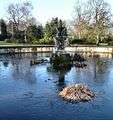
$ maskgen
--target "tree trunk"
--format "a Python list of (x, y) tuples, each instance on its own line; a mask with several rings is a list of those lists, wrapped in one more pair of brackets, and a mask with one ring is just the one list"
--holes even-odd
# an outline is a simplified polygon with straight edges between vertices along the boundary
[(10, 38), (14, 39), (14, 26), (12, 22), (12, 37)]
[(99, 35), (97, 35), (97, 38), (96, 45), (99, 45)]
[(24, 37), (25, 43), (27, 43), (27, 39), (26, 32), (26, 28), (25, 30), (25, 34), (24, 32), (25, 36)]

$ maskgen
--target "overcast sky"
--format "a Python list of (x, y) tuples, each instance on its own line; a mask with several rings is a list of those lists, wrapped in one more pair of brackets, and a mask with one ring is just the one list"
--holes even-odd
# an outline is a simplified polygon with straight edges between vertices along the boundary
[[(33, 12), (33, 16), (35, 16), (40, 23), (44, 23), (49, 20), (53, 17), (58, 17), (64, 19), (62, 20), (67, 20), (72, 19), (72, 16), (74, 4), (77, 1), (75, 0), (30, 0), (32, 3), (34, 8)], [(12, 3), (16, 3), (25, 1), (27, 0), (0, 0), (0, 18), (6, 18), (7, 14), (6, 16), (6, 10), (8, 5)], [(111, 6), (113, 9), (113, 0), (106, 0)]]

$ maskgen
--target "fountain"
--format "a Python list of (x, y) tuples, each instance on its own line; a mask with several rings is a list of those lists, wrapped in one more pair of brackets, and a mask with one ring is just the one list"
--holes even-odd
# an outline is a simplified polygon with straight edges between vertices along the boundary
[[(55, 45), (51, 59), (51, 61), (54, 65), (56, 61), (57, 62), (59, 59), (59, 63), (57, 63), (57, 65), (63, 63), (64, 61), (65, 63), (66, 64), (67, 61), (68, 62), (68, 64), (71, 60), (71, 58), (70, 54), (66, 53), (66, 51), (64, 50), (67, 45), (69, 44), (68, 39), (67, 30), (65, 26), (61, 20), (60, 20), (57, 28), (56, 29), (57, 33), (56, 31), (56, 36), (53, 38)], [(67, 57), (69, 61), (69, 62), (66, 60), (66, 63), (63, 59)]]
[[(75, 67), (82, 68), (88, 66), (83, 62), (85, 61), (84, 57), (83, 57), (80, 55), (76, 53), (72, 56), (68, 53), (65, 51), (65, 47), (69, 44), (67, 34), (67, 30), (62, 24), (61, 22), (60, 25), (57, 29), (57, 33), (55, 37), (54, 36), (55, 48), (53, 52), (52, 56), (50, 60), (51, 66), (52, 64), (52, 69), (53, 69), (57, 72), (59, 73), (59, 83), (64, 83), (65, 75), (70, 69), (71, 71), (71, 67), (74, 65)], [(87, 101), (91, 100), (94, 96), (94, 93), (89, 89), (88, 88), (86, 85), (80, 84), (76, 84), (74, 85), (68, 86), (63, 89), (59, 94), (59, 96), (65, 99), (65, 100), (76, 101)]]
[(68, 54), (65, 50), (65, 46), (66, 48), (69, 44), (67, 32), (67, 30), (63, 23), (61, 22), (63, 21), (60, 21), (58, 27), (56, 29), (57, 33), (56, 31), (56, 36), (53, 38), (55, 45), (52, 56), (51, 55), (50, 62), (53, 63), (53, 67), (56, 68), (56, 65), (59, 70), (61, 67), (67, 68), (69, 66), (74, 65), (75, 67), (82, 68), (86, 67), (87, 65), (83, 63), (85, 61), (84, 57), (83, 57), (80, 55), (76, 53), (75, 53), (73, 57), (69, 52)]
[(60, 19), (58, 27), (56, 29), (57, 33), (56, 31), (56, 37), (55, 35), (54, 40), (56, 51), (55, 52), (61, 51), (60, 52), (64, 51), (64, 48), (68, 45), (69, 41), (68, 43), (68, 39), (67, 35), (68, 37), (67, 33), (67, 29), (61, 20)]

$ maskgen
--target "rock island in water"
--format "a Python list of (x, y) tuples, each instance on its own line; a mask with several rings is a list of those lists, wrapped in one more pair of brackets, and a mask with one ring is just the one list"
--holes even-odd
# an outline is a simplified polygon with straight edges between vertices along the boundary
[(74, 84), (76, 85), (71, 85), (64, 88), (59, 94), (59, 96), (60, 96), (66, 100), (73, 101), (78, 101), (76, 102), (83, 101), (90, 101), (95, 95), (88, 87), (88, 86), (81, 84)]

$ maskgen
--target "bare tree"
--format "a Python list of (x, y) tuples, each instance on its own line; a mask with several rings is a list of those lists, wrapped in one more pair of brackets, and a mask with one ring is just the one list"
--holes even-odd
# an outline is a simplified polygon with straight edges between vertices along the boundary
[(87, 11), (85, 3), (83, 3), (79, 0), (76, 2), (76, 5), (74, 9), (74, 27), (75, 33), (78, 37), (80, 39), (83, 37), (84, 33), (86, 30), (85, 31), (86, 26), (88, 23), (90, 18), (88, 12), (87, 13), (88, 9)]
[(83, 3), (78, 2), (76, 7), (74, 8), (75, 10), (75, 16), (74, 20), (75, 31), (78, 36), (79, 39), (84, 37), (88, 39), (95, 39), (95, 40), (97, 43), (98, 44), (100, 40), (106, 36), (107, 33), (108, 35), (111, 25), (111, 16), (112, 18), (110, 7), (108, 4), (109, 3), (104, 2), (104, 0), (90, 0), (86, 2), (85, 7)]
[(111, 26), (111, 15), (112, 17), (110, 7), (108, 4), (109, 3), (104, 2), (104, 0), (92, 0), (88, 1), (89, 8), (89, 11), (91, 15), (90, 23), (91, 21), (93, 29), (94, 30), (93, 33), (93, 35), (94, 33), (97, 40), (96, 43), (97, 41), (97, 45), (101, 39), (102, 41), (102, 38), (106, 36), (107, 33), (108, 35), (109, 29)]
[(27, 27), (29, 23), (29, 19), (30, 21), (32, 17), (31, 12), (33, 8), (32, 4), (29, 2), (23, 2), (25, 3), (10, 4), (7, 11), (9, 16), (8, 18), (11, 23), (12, 21), (12, 31), (15, 32), (13, 31), (18, 31), (24, 29), (26, 32)]

